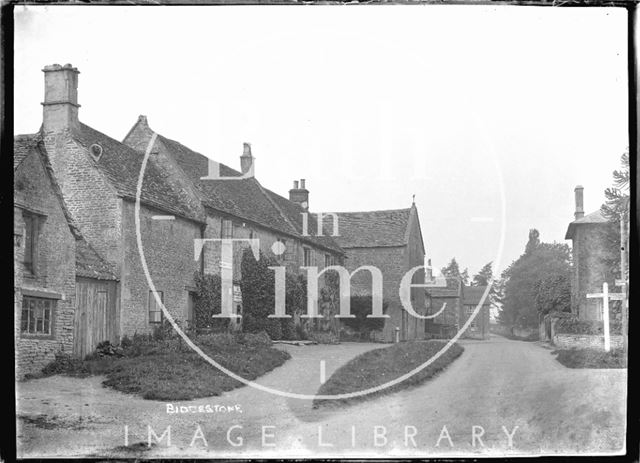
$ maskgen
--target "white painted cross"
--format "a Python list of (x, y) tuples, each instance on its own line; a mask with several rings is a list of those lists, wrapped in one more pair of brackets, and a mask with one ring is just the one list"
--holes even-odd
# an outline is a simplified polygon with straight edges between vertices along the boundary
[(603, 320), (604, 328), (603, 326), (604, 336), (604, 345), (605, 351), (610, 352), (610, 340), (609, 317), (609, 300), (624, 300), (626, 296), (624, 293), (608, 293), (608, 285), (605, 281), (603, 284), (603, 293), (594, 293), (585, 295), (588, 298), (601, 298), (603, 301)]

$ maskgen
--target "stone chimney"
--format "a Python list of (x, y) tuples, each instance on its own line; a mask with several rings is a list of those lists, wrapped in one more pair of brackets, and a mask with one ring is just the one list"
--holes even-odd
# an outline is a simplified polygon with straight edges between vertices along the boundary
[(241, 171), (243, 175), (250, 171), (253, 165), (253, 159), (251, 151), (251, 147), (250, 143), (245, 142), (243, 145), (243, 153), (240, 157)]
[(575, 198), (575, 211), (574, 213), (575, 221), (584, 217), (583, 196), (583, 192), (584, 188), (580, 185), (579, 185), (574, 188)]
[(79, 107), (77, 95), (78, 79), (79, 71), (69, 63), (62, 66), (58, 64), (44, 66), (43, 72), (45, 73), (45, 95), (43, 104), (43, 127), (45, 132), (54, 132), (79, 127), (78, 112)]
[(299, 184), (298, 181), (294, 181), (293, 189), (289, 190), (289, 197), (290, 201), (300, 204), (305, 211), (308, 210), (309, 204), (309, 191), (305, 187), (305, 179), (301, 179)]

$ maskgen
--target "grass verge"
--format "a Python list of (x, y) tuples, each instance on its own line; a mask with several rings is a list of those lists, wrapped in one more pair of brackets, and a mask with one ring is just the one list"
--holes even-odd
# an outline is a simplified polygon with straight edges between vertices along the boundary
[(584, 348), (586, 349), (566, 349), (556, 350), (551, 353), (557, 355), (556, 360), (568, 368), (626, 368), (627, 364), (627, 360), (623, 349), (613, 349), (609, 352), (597, 349)]
[[(447, 342), (431, 340), (423, 342), (406, 342), (366, 352), (356, 357), (338, 369), (320, 388), (317, 394), (322, 395), (334, 395), (359, 391), (380, 385), (402, 376), (425, 362), (436, 354)], [(461, 355), (464, 349), (459, 344), (454, 344), (437, 359), (427, 367), (404, 381), (391, 387), (363, 396), (345, 399), (314, 399), (313, 408), (332, 406), (338, 406), (371, 399), (375, 397), (391, 393), (420, 384), (436, 375)]]
[[(216, 396), (224, 392), (243, 386), (242, 382), (235, 380), (211, 365), (177, 339), (161, 341), (139, 341), (124, 349), (122, 357), (109, 356), (79, 360), (61, 356), (43, 369), (42, 376), (61, 374), (72, 376), (106, 375), (104, 385), (122, 392), (141, 395), (144, 399), (155, 400), (187, 400), (204, 397)], [(196, 338), (195, 343), (215, 361), (247, 380), (253, 380), (281, 365), (291, 357), (287, 352), (271, 347), (271, 342), (267, 336), (246, 335), (239, 338), (226, 334), (203, 336)]]

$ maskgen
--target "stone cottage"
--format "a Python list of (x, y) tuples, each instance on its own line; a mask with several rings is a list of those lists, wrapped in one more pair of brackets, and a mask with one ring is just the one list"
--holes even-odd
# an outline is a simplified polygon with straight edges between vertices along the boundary
[[(68, 64), (46, 66), (43, 70), (45, 78), (45, 96), (43, 104), (43, 123), (39, 134), (50, 157), (52, 168), (71, 216), (80, 231), (113, 268), (120, 284), (117, 294), (117, 331), (120, 336), (149, 332), (163, 320), (160, 300), (175, 319), (189, 322), (193, 317), (194, 275), (195, 271), (218, 272), (229, 266), (222, 262), (219, 243), (207, 243), (202, 254), (194, 258), (194, 240), (229, 238), (254, 238), (260, 240), (262, 250), (274, 256), (293, 272), (303, 265), (323, 266), (342, 262), (345, 253), (325, 231), (316, 236), (316, 218), (308, 210), (308, 190), (303, 179), (292, 189), (288, 199), (262, 187), (255, 177), (243, 178), (243, 174), (255, 170), (250, 145), (246, 144), (241, 159), (241, 172), (219, 164), (222, 175), (238, 179), (205, 180), (212, 160), (160, 134), (151, 148), (145, 164), (145, 152), (152, 133), (145, 118), (141, 116), (122, 143), (80, 122), (78, 114), (78, 70)], [(241, 250), (239, 246), (233, 257), (236, 281), (239, 277)], [(140, 212), (136, 219), (136, 195), (140, 181)], [(306, 219), (309, 233), (303, 233), (303, 224)], [(149, 274), (153, 287), (149, 283), (144, 272)]]
[[(18, 136), (14, 139), (14, 277), (15, 360), (17, 377), (37, 372), (59, 352), (82, 355), (93, 349), (98, 342), (106, 339), (117, 340), (115, 326), (117, 283), (113, 268), (89, 245), (73, 222), (52, 169), (42, 138), (37, 134)], [(77, 297), (78, 283), (84, 284), (83, 297)]]
[(614, 263), (617, 257), (617, 248), (619, 244), (619, 236), (613, 226), (602, 214), (599, 210), (585, 216), (583, 205), (583, 186), (576, 186), (574, 191), (575, 197), (575, 205), (574, 220), (569, 225), (564, 239), (572, 240), (572, 276), (571, 285), (572, 313), (583, 320), (602, 320), (602, 299), (587, 299), (585, 294), (602, 292), (602, 283), (607, 282), (612, 291), (615, 286)]
[(425, 321), (425, 327), (426, 337), (440, 339), (450, 339), (457, 333), (463, 311), (463, 285), (460, 278), (452, 277), (447, 277), (441, 287), (433, 287), (427, 288), (425, 292), (427, 312), (432, 318)]
[[(245, 143), (240, 158), (241, 172), (222, 164), (213, 164), (224, 179), (210, 178), (211, 161), (205, 156), (192, 150), (184, 145), (162, 135), (158, 135), (153, 146), (156, 161), (175, 173), (201, 203), (206, 215), (206, 226), (203, 232), (203, 238), (208, 239), (230, 238), (235, 239), (258, 239), (261, 251), (274, 258), (290, 272), (299, 273), (301, 266), (317, 266), (320, 270), (326, 266), (341, 263), (344, 257), (344, 252), (331, 236), (332, 232), (328, 221), (323, 224), (322, 234), (318, 235), (316, 217), (309, 209), (309, 192), (306, 188), (305, 180), (295, 181), (287, 199), (262, 186), (255, 175), (254, 159), (250, 144)], [(154, 134), (145, 116), (140, 116), (125, 138), (123, 142), (132, 148), (141, 151), (145, 149)], [(221, 259), (221, 243), (210, 241), (203, 248), (203, 272), (208, 273), (219, 273), (225, 266)], [(237, 283), (241, 278), (241, 256), (248, 243), (238, 242), (233, 254), (233, 278)], [(237, 311), (241, 311), (241, 301), (235, 301)], [(303, 229), (303, 223), (306, 219), (307, 233)]]
[[(427, 336), (431, 338), (450, 339), (458, 332), (471, 316), (479, 304), (487, 286), (465, 286), (459, 277), (446, 277), (446, 284), (441, 287), (431, 287), (426, 289), (427, 313), (435, 316), (426, 322)], [(469, 326), (461, 336), (463, 338), (488, 339), (490, 335), (490, 301), (488, 295), (484, 301), (482, 307)]]
[[(414, 202), (410, 208), (405, 209), (359, 212), (349, 212), (339, 213), (339, 236), (335, 237), (340, 247), (346, 251), (345, 267), (351, 272), (363, 265), (375, 266), (381, 271), (383, 278), (383, 297), (388, 303), (387, 314), (391, 317), (386, 320), (380, 339), (387, 342), (394, 341), (397, 327), (400, 340), (424, 339), (424, 320), (411, 316), (402, 306), (399, 294), (401, 280), (412, 268), (420, 266), (421, 270), (414, 274), (411, 281), (414, 284), (424, 284), (424, 261), (425, 251), (417, 209)], [(372, 280), (370, 272), (362, 270), (352, 276), (352, 293), (357, 294), (371, 294)], [(424, 288), (412, 288), (410, 297), (414, 310), (421, 315), (426, 313)]]
[(83, 235), (114, 268), (120, 283), (118, 298), (117, 331), (120, 335), (149, 332), (162, 321), (162, 313), (158, 301), (162, 301), (176, 319), (185, 319), (188, 308), (188, 295), (193, 286), (193, 274), (202, 265), (193, 258), (193, 239), (202, 237), (206, 224), (203, 207), (178, 175), (156, 160), (154, 153), (146, 166), (141, 187), (139, 219), (140, 242), (149, 274), (156, 288), (149, 287), (139, 253), (136, 229), (135, 202), (138, 181), (142, 168), (143, 154), (80, 122), (78, 115), (78, 70), (69, 64), (47, 66), (43, 69), (45, 78), (45, 93), (41, 134), (55, 174), (71, 216)]
[[(490, 336), (490, 302), (488, 293), (479, 311), (461, 337), (477, 339), (488, 339)], [(462, 327), (472, 315), (480, 302), (488, 286), (464, 286), (462, 304), (459, 320), (459, 326)]]

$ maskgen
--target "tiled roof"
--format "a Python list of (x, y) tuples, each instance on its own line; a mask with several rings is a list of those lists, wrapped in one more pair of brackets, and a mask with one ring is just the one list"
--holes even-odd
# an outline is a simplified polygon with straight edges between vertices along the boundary
[(579, 225), (588, 224), (605, 224), (609, 222), (603, 215), (599, 209), (579, 219), (575, 220), (569, 224), (565, 237), (565, 239), (572, 239), (575, 231), (575, 227)]
[(360, 212), (344, 212), (338, 213), (339, 221), (339, 236), (335, 238), (338, 244), (343, 248), (361, 248), (402, 246), (406, 244), (406, 235), (409, 223), (411, 208), (404, 209)]
[[(80, 124), (80, 130), (74, 133), (75, 140), (88, 150), (94, 144), (100, 145), (102, 149), (102, 154), (96, 164), (116, 190), (119, 195), (131, 199), (135, 199), (139, 174), (141, 170), (144, 154), (135, 150), (120, 142), (84, 124)], [(141, 194), (140, 202), (167, 212), (199, 222), (204, 222), (204, 214), (188, 202), (188, 193), (168, 182), (169, 173), (164, 171), (163, 168), (149, 159), (145, 169)]]
[[(276, 231), (295, 236), (300, 239), (342, 254), (342, 250), (330, 236), (315, 237), (317, 228), (314, 215), (309, 213), (309, 237), (302, 237), (302, 208), (297, 204), (265, 188), (254, 178), (231, 180), (201, 180), (208, 172), (209, 159), (205, 156), (196, 152), (176, 141), (158, 135), (158, 139), (167, 149), (191, 181), (196, 185), (205, 206), (261, 225)], [(241, 173), (223, 164), (220, 164), (220, 175), (227, 177), (241, 176)]]
[(99, 279), (106, 280), (117, 280), (114, 268), (102, 258), (84, 238), (80, 237), (76, 242), (76, 276)]
[(14, 148), (13, 167), (15, 171), (25, 158), (35, 149), (40, 138), (38, 134), (30, 134), (26, 135), (18, 135), (14, 137)]
[(446, 278), (447, 287), (426, 288), (427, 294), (434, 298), (455, 297), (460, 297), (461, 289), (461, 281), (457, 278)]
[[(479, 304), (485, 291), (487, 288), (487, 286), (465, 286), (463, 292), (463, 299), (465, 305), (475, 305)], [(490, 305), (489, 295), (488, 294), (484, 301), (483, 305)]]

